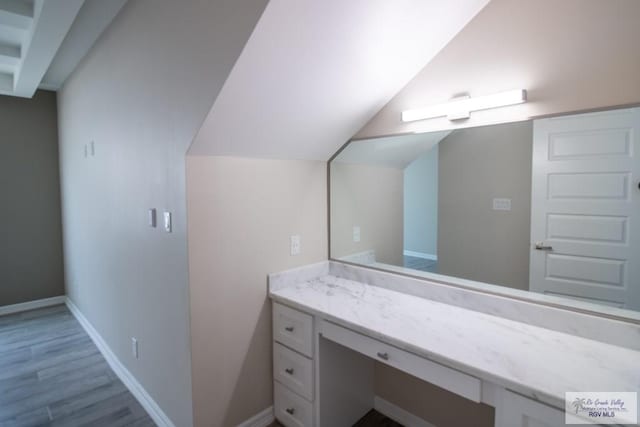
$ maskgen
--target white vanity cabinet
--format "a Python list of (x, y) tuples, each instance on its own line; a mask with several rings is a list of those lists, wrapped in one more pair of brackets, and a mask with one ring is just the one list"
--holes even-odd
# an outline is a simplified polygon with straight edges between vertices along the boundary
[[(565, 426), (563, 410), (552, 407), (482, 380), (472, 375), (453, 369), (371, 337), (354, 331), (317, 316), (273, 302), (273, 337), (274, 413), (279, 422), (288, 427), (349, 427), (359, 415), (373, 407), (373, 360), (386, 364), (475, 402), (482, 402), (495, 407), (495, 427), (556, 427)], [(320, 354), (319, 337), (344, 349)], [(322, 401), (317, 398), (322, 394), (318, 383), (323, 381), (331, 388)], [(491, 399), (484, 395), (488, 390), (492, 390)], [(317, 359), (325, 357), (322, 363)]]
[(519, 395), (508, 390), (501, 390), (499, 400), (496, 404), (495, 419), (495, 427), (556, 427), (565, 426), (565, 415), (563, 411), (559, 409), (545, 405), (536, 401)]
[(314, 376), (313, 343), (313, 316), (277, 303), (273, 303), (273, 338), (274, 411), (276, 418), (287, 427), (313, 427)]
[(481, 381), (477, 378), (449, 368), (393, 346), (334, 324), (323, 320), (321, 329), (323, 337), (360, 353), (366, 356), (405, 372), (478, 403), (481, 401)]
[[(383, 363), (472, 401), (495, 407), (495, 427), (559, 427), (565, 425), (564, 396), (566, 390), (638, 390), (640, 374), (637, 369), (640, 351), (580, 337), (427, 299), (416, 295), (327, 274), (326, 264), (310, 267), (310, 272), (300, 271), (270, 277), (270, 296), (273, 301), (273, 368), (276, 418), (286, 427), (349, 427), (381, 401), (374, 394), (375, 363)], [(400, 408), (390, 409), (389, 401), (377, 409), (409, 427), (416, 417)]]

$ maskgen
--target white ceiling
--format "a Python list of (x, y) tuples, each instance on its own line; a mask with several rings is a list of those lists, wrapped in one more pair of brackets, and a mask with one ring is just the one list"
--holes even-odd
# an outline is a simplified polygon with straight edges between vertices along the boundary
[(448, 136), (451, 131), (438, 131), (427, 133), (402, 135), (352, 141), (348, 146), (343, 149), (334, 161), (338, 163), (362, 164), (382, 166), (400, 169), (404, 169), (412, 162), (430, 150)]
[(231, 155), (255, 157), (326, 160), (355, 133), (443, 48), (489, 0), (349, 0), (299, 1), (271, 0), (215, 102), (189, 152), (193, 155)]
[(31, 98), (38, 88), (57, 90), (81, 60), (99, 36), (124, 4), (125, 0), (0, 0), (0, 94)]
[(56, 54), (41, 82), (40, 88), (54, 90), (59, 89), (68, 77), (125, 4), (128, 0), (85, 0), (83, 5), (60, 48)]

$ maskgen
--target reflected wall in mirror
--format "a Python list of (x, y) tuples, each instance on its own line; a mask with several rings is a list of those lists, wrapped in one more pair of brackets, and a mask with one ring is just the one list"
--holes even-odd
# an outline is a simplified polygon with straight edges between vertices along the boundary
[(532, 291), (552, 302), (571, 301), (589, 308), (594, 304), (640, 311), (640, 108), (632, 108), (452, 130), (351, 141), (330, 163), (330, 219), (331, 257), (335, 259), (490, 290), (502, 289), (509, 295), (530, 295), (524, 291)]

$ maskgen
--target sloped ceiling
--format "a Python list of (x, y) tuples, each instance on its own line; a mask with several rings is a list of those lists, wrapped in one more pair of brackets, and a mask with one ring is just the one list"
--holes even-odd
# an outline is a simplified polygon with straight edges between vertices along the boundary
[(221, 155), (255, 157), (326, 160), (356, 132), (441, 50), (489, 0), (349, 0), (303, 1), (271, 0), (222, 89), (189, 151), (189, 155)]
[[(640, 101), (640, 0), (492, 0), (443, 50), (358, 133), (357, 137), (362, 138), (399, 133), (422, 132), (523, 120), (532, 117), (626, 105), (637, 105)], [(466, 93), (476, 97), (516, 88), (527, 89), (527, 102), (504, 108), (473, 112), (470, 119), (453, 123), (444, 118), (404, 123), (400, 120), (401, 111), (445, 102), (454, 96)]]
[(415, 134), (391, 136), (371, 139), (357, 140), (352, 142), (341, 151), (334, 161), (338, 163), (376, 165), (399, 169), (404, 169), (415, 160), (430, 150), (438, 144), (452, 132), (450, 131), (443, 131)]

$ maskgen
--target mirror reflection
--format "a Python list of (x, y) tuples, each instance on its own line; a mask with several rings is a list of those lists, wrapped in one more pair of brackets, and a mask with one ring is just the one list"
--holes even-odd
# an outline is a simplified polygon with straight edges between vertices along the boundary
[(640, 311), (640, 226), (640, 162), (638, 158), (640, 127), (640, 109), (635, 108), (418, 134), (352, 141), (330, 163), (331, 241), (331, 258), (441, 280), (443, 276), (500, 286), (520, 293), (530, 291), (549, 296)]

